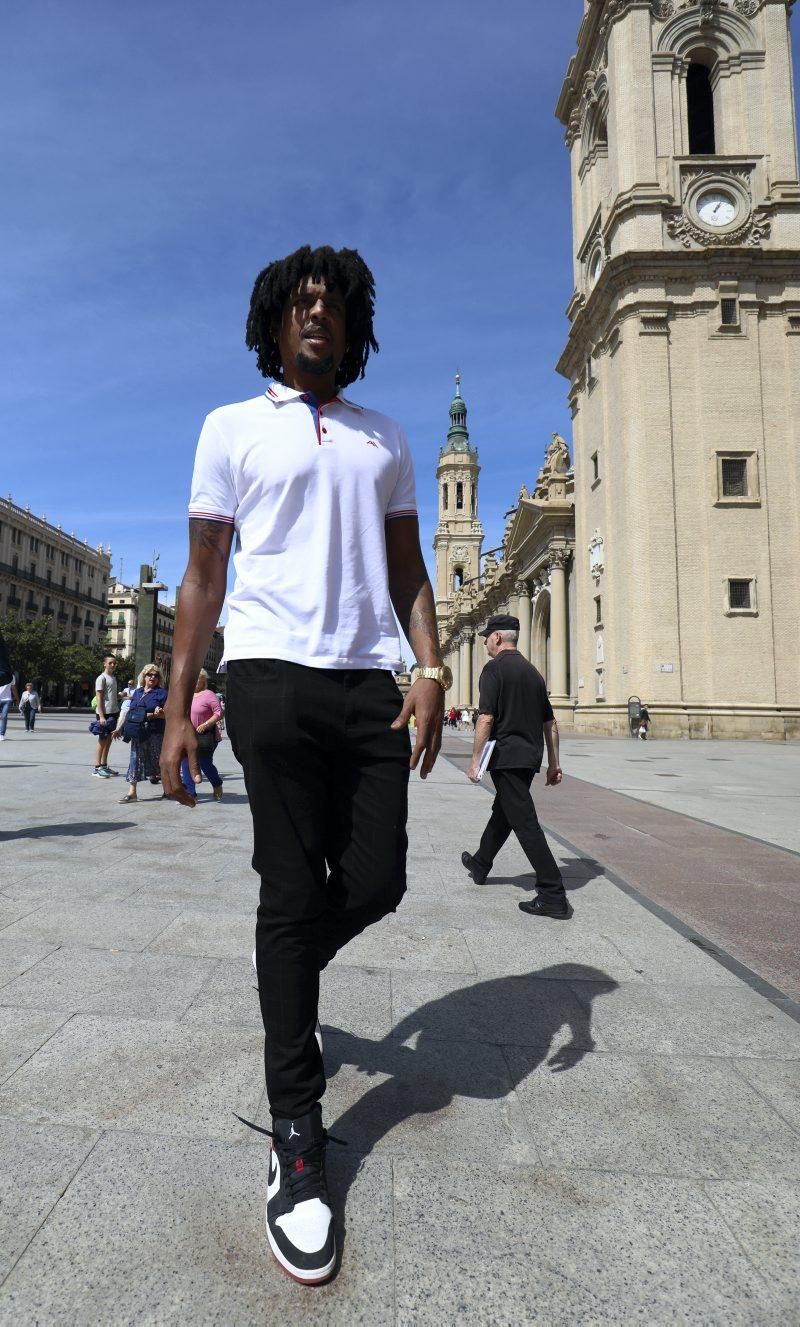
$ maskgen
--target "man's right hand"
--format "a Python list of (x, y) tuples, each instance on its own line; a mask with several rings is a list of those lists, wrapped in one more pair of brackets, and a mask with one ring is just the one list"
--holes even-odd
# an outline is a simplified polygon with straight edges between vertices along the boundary
[(546, 786), (555, 786), (561, 783), (563, 775), (559, 765), (548, 765), (546, 780)]
[(201, 774), (198, 761), (196, 732), (189, 718), (173, 719), (167, 717), (166, 730), (162, 746), (160, 762), (162, 789), (167, 797), (189, 807), (196, 806), (196, 798), (189, 795), (183, 785), (180, 772), (181, 762), (185, 757), (188, 761), (190, 773), (195, 784), (201, 782)]

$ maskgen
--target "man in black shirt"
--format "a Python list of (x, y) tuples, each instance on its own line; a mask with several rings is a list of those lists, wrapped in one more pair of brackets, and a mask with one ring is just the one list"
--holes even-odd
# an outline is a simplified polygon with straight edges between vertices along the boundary
[(489, 763), (496, 794), (490, 818), (475, 856), (463, 851), (461, 861), (477, 884), (484, 883), (502, 846), (513, 830), (536, 873), (537, 895), (533, 900), (520, 902), (519, 908), (533, 915), (569, 920), (573, 911), (567, 899), (561, 874), (539, 823), (529, 790), (534, 776), (541, 767), (545, 743), (548, 751), (547, 786), (554, 786), (562, 782), (557, 725), (542, 676), (517, 650), (520, 620), (507, 614), (491, 616), (482, 634), (491, 657), (481, 674), (479, 686), (479, 713), (468, 777), (475, 783), (485, 743), (493, 736), (496, 744)]

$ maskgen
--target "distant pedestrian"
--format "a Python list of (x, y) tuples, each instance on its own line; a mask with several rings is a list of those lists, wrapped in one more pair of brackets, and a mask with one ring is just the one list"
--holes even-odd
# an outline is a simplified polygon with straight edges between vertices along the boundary
[(11, 672), (1, 672), (0, 677), (0, 741), (5, 741), (8, 716), (12, 703), (18, 703), (18, 693)]
[(41, 711), (42, 707), (39, 693), (35, 690), (33, 682), (29, 681), (25, 685), (25, 689), (20, 698), (19, 709), (24, 719), (26, 732), (34, 732), (36, 715)]
[(490, 818), (475, 855), (463, 851), (461, 861), (477, 884), (484, 883), (501, 848), (514, 831), (536, 874), (537, 895), (533, 900), (519, 903), (520, 909), (533, 915), (569, 920), (573, 911), (566, 896), (561, 874), (540, 825), (530, 793), (532, 779), (541, 766), (545, 741), (548, 749), (547, 786), (560, 784), (562, 777), (557, 726), (542, 675), (518, 652), (519, 619), (503, 614), (491, 616), (482, 634), (491, 659), (482, 671), (479, 684), (479, 714), (468, 777), (475, 783), (485, 743), (492, 737), (497, 742), (489, 763), (496, 794)]
[(168, 694), (163, 685), (161, 670), (153, 663), (145, 666), (139, 677), (139, 684), (133, 693), (122, 734), (130, 739), (131, 753), (127, 774), (128, 792), (120, 801), (126, 803), (137, 801), (137, 784), (145, 778), (157, 782), (160, 777), (160, 757), (165, 725), (164, 708)]
[(136, 688), (136, 679), (129, 679), (125, 687), (120, 694), (121, 694), (121, 699), (130, 699), (132, 696)]
[(649, 728), (651, 723), (650, 715), (645, 705), (642, 703), (639, 716), (638, 736), (640, 740), (647, 740)]
[(460, 718), (461, 726), (465, 728), (470, 725), (471, 718), (470, 711), (466, 707), (461, 710)]
[[(223, 714), (219, 698), (208, 686), (208, 675), (205, 669), (201, 669), (195, 688), (195, 693), (191, 702), (190, 717), (197, 736), (198, 763), (203, 776), (212, 786), (214, 800), (221, 801), (223, 797), (222, 780), (214, 761), (215, 749), (220, 740), (220, 728), (223, 721)], [(184, 788), (191, 797), (196, 797), (196, 786), (191, 776), (188, 759), (184, 758), (181, 763), (181, 777)]]
[(108, 768), (108, 756), (119, 713), (118, 684), (115, 673), (117, 661), (113, 654), (107, 654), (104, 659), (104, 670), (95, 680), (95, 696), (96, 726), (92, 726), (98, 737), (93, 777), (108, 778), (118, 773)]

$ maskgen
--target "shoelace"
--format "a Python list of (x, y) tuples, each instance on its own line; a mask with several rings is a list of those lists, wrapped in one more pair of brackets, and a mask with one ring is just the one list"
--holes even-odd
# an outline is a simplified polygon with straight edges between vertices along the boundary
[(346, 1142), (323, 1130), (323, 1142), (305, 1149), (302, 1153), (294, 1153), (276, 1140), (274, 1133), (249, 1121), (233, 1112), (235, 1118), (248, 1127), (272, 1139), (285, 1155), (286, 1160), (293, 1164), (283, 1165), (283, 1182), (289, 1190), (293, 1203), (320, 1196), (320, 1191), (327, 1202), (323, 1176), (324, 1144), (329, 1141), (347, 1147)]

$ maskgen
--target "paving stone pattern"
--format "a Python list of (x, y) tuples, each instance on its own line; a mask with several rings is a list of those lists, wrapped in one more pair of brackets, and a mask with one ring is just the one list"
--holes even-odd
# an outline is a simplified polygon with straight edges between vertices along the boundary
[[(329, 1086), (323, 1106), (327, 1125), (349, 1145), (329, 1149), (342, 1252), (338, 1278), (323, 1289), (303, 1290), (282, 1275), (267, 1251), (263, 1222), (267, 1145), (232, 1115), (267, 1121), (259, 1012), (250, 960), (257, 883), (250, 868), (249, 819), (240, 772), (225, 745), (226, 800), (216, 805), (204, 788), (193, 813), (161, 800), (148, 784), (138, 806), (119, 806), (125, 783), (90, 778), (92, 740), (78, 717), (44, 716), (30, 738), (13, 719), (0, 753), (3, 815), (0, 836), (0, 1322), (11, 1324), (429, 1324), (783, 1324), (796, 1321), (800, 1265), (800, 1023), (606, 878), (599, 848), (587, 855), (552, 841), (576, 911), (571, 924), (529, 918), (516, 905), (534, 887), (530, 869), (512, 839), (486, 885), (474, 887), (458, 863), (462, 847), (474, 848), (491, 801), (443, 759), (426, 784), (412, 780), (408, 895), (399, 912), (355, 941), (324, 974), (321, 1012)], [(743, 783), (747, 747), (724, 768), (731, 784)], [(667, 833), (660, 870), (670, 864)]]

